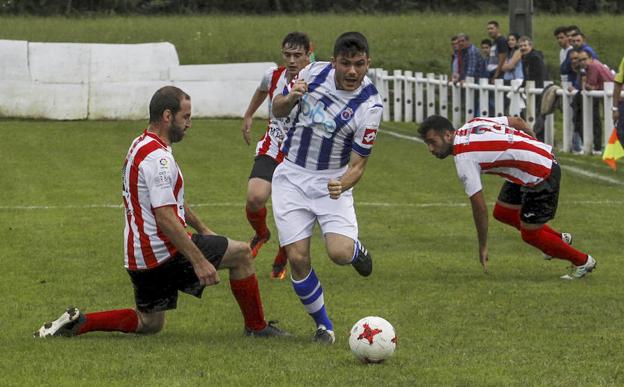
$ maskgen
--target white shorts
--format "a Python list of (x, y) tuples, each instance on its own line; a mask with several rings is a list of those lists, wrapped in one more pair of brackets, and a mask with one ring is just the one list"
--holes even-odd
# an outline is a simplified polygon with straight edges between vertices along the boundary
[(330, 199), (327, 184), (330, 178), (338, 178), (344, 174), (346, 167), (338, 170), (326, 170), (316, 171), (303, 168), (285, 159), (275, 170), (272, 182), (272, 203), (274, 216), (279, 235), (280, 246), (284, 246), (311, 237), (316, 220), (318, 221), (323, 235), (327, 233), (337, 233), (356, 240), (358, 235), (358, 229), (351, 189), (342, 193), (338, 200)]

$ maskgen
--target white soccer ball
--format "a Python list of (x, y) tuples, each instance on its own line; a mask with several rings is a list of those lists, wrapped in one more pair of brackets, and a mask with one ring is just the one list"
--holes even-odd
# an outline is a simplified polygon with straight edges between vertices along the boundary
[(380, 363), (392, 356), (396, 348), (397, 338), (393, 327), (388, 321), (380, 317), (374, 316), (368, 316), (360, 320), (352, 327), (349, 340), (349, 345), (351, 350), (358, 359), (365, 363)]

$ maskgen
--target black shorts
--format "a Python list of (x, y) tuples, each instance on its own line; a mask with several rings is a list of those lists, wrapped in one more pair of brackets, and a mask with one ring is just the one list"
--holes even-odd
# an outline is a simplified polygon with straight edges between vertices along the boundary
[[(148, 313), (168, 310), (177, 308), (178, 290), (201, 299), (202, 292), (205, 286), (201, 285), (189, 260), (179, 253), (163, 264), (153, 269), (133, 271), (128, 270), (134, 289), (136, 306), (139, 311)], [(209, 236), (193, 234), (191, 239), (217, 270), (228, 247), (228, 239), (222, 236)]]
[(270, 156), (266, 155), (258, 155), (255, 159), (250, 176), (250, 178), (260, 178), (271, 183), (274, 171), (279, 164), (280, 163)]
[(557, 209), (560, 184), (561, 173), (559, 165), (554, 162), (552, 168), (550, 177), (534, 187), (524, 187), (517, 184), (506, 181), (502, 187), (498, 197), (499, 201), (515, 205), (521, 205), (521, 218), (522, 222), (530, 224), (540, 224), (545, 223), (554, 218)]

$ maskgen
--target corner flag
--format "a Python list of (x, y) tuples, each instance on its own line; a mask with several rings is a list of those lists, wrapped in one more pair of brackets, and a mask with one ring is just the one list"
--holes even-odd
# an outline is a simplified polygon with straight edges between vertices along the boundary
[(602, 157), (604, 162), (608, 165), (615, 171), (616, 169), (616, 160), (624, 156), (624, 149), (618, 138), (616, 129), (614, 128), (612, 133), (606, 146)]

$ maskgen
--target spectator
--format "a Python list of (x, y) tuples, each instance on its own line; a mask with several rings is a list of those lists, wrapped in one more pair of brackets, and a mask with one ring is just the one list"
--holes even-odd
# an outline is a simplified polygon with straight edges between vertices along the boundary
[(479, 78), (479, 73), (478, 73), (480, 61), (480, 51), (475, 45), (470, 42), (468, 35), (461, 33), (457, 35), (457, 44), (460, 55), (458, 57), (459, 61), (459, 80), (463, 82), (468, 77), (475, 79)]
[[(613, 82), (614, 78), (613, 74), (607, 66), (601, 63), (598, 59), (592, 58), (590, 49), (580, 49), (575, 48), (574, 51), (578, 50), (578, 61), (582, 72), (585, 71), (581, 81), (582, 89), (587, 91), (596, 90), (603, 90), (604, 86), (604, 82)], [(600, 98), (592, 98), (593, 116), (593, 149), (592, 154), (602, 154), (602, 132), (600, 116)]]
[(518, 42), (519, 36), (515, 33), (510, 33), (507, 38), (508, 50), (505, 61), (502, 67), (503, 73), (503, 78), (506, 82), (506, 84), (509, 84), (511, 80), (518, 79), (524, 79), (522, 61), (522, 55), (518, 47)]
[[(582, 154), (583, 140), (582, 115), (582, 97), (580, 93), (575, 94), (570, 103), (573, 111), (573, 123), (574, 131), (572, 141), (572, 154)], [(578, 50), (573, 49), (568, 53), (568, 57), (570, 64), (570, 71), (568, 74), (568, 80), (570, 84), (567, 89), (569, 93), (576, 91), (581, 90), (581, 71), (578, 60), (579, 52)]]
[(455, 82), (459, 80), (458, 54), (459, 50), (458, 49), (457, 36), (453, 36), (451, 39), (452, 52), (451, 57), (451, 79), (454, 83)]
[(581, 32), (577, 30), (573, 32), (571, 36), (573, 48), (577, 48), (582, 49), (587, 51), (593, 59), (598, 59), (598, 57), (594, 49), (587, 44), (586, 41), (586, 36)]
[(521, 55), (522, 53), (522, 62), (525, 81), (535, 81), (536, 88), (542, 88), (544, 84), (544, 80), (547, 78), (543, 56), (543, 54), (539, 51), (534, 49), (531, 38), (523, 35), (519, 40)]
[(499, 24), (497, 21), (492, 20), (487, 23), (487, 30), (488, 34), (492, 39), (492, 45), (490, 51), (490, 56), (488, 64), (488, 70), (490, 73), (490, 79), (502, 78), (502, 66), (506, 58), (508, 47), (506, 40), (501, 34)]
[(560, 48), (559, 57), (559, 62), (561, 66), (568, 56), (568, 52), (572, 49), (572, 45), (570, 44), (570, 40), (568, 37), (567, 33), (570, 27), (564, 26), (560, 26), (555, 29), (553, 33), (555, 37)]
[(489, 78), (489, 74), (487, 70), (488, 61), (489, 59), (490, 49), (492, 45), (492, 41), (489, 39), (483, 39), (480, 44), (480, 49), (481, 57), (479, 67), (479, 78)]
[(616, 125), (618, 138), (620, 142), (624, 142), (624, 120), (620, 120), (620, 112), (624, 110), (624, 101), (620, 99), (620, 95), (624, 81), (624, 57), (623, 57), (618, 69), (618, 71), (614, 78), (615, 86), (614, 84), (613, 104), (612, 108), (614, 125)]

